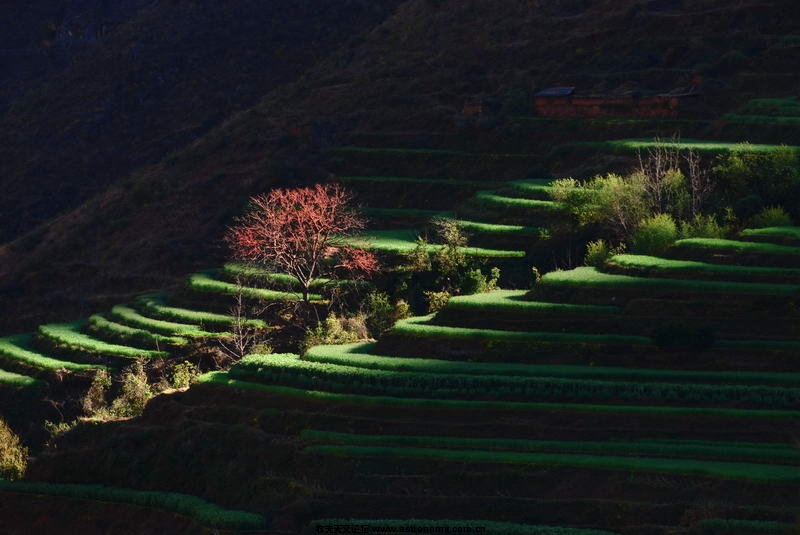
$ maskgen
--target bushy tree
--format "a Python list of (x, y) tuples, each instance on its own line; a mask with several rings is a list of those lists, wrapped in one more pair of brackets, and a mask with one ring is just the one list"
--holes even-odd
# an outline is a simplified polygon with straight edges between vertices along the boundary
[[(303, 289), (303, 300), (308, 301), (311, 285), (319, 277), (333, 274), (334, 267), (344, 269), (351, 276), (356, 278), (374, 273), (378, 268), (377, 260), (370, 252), (347, 246), (347, 237), (365, 226), (365, 220), (356, 212), (349, 207), (350, 195), (338, 185), (317, 185), (313, 187), (290, 189), (276, 189), (266, 194), (251, 198), (251, 209), (230, 228), (226, 236), (226, 240), (237, 259), (255, 262), (278, 272), (285, 272), (297, 278)], [(334, 261), (324, 262), (327, 258)]]
[(28, 449), (21, 442), (19, 438), (10, 428), (2, 418), (0, 418), (0, 479), (7, 480), (14, 480), (22, 478), (27, 467)]
[(631, 249), (633, 253), (658, 256), (663, 254), (669, 246), (673, 244), (678, 237), (678, 233), (676, 224), (672, 217), (668, 214), (658, 214), (642, 221), (640, 225), (634, 233), (631, 239)]

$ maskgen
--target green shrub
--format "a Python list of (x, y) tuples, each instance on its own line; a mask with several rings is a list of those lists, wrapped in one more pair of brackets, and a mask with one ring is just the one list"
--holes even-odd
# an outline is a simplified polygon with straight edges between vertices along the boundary
[(107, 404), (106, 395), (107, 391), (112, 385), (111, 375), (104, 369), (96, 371), (89, 389), (81, 400), (83, 408), (86, 414), (92, 415), (105, 408)]
[(448, 302), (451, 295), (448, 291), (440, 292), (427, 291), (423, 293), (427, 296), (428, 304), (428, 309), (429, 313), (434, 313), (440, 311), (446, 307)]
[(786, 210), (779, 206), (770, 206), (765, 208), (750, 219), (749, 226), (752, 228), (785, 227), (789, 227), (793, 225), (793, 222)]
[(134, 417), (139, 415), (143, 412), (146, 405), (149, 400), (153, 395), (142, 362), (137, 360), (123, 371), (121, 378), (121, 395), (112, 402), (111, 411), (114, 415), (121, 417)]
[(370, 336), (377, 338), (390, 329), (396, 321), (412, 316), (410, 307), (404, 300), (400, 300), (393, 304), (387, 294), (382, 292), (372, 292), (367, 297), (364, 304), (363, 310), (365, 317), (365, 324)]
[(8, 426), (4, 420), (0, 416), (0, 480), (8, 480), (12, 481), (23, 477), (27, 467), (28, 449), (21, 442), (19, 438)]
[(716, 338), (714, 331), (710, 327), (679, 323), (670, 323), (658, 327), (653, 333), (652, 338), (655, 345), (662, 349), (667, 350), (686, 349), (694, 351), (704, 351), (709, 349), (714, 345)]
[(584, 261), (584, 265), (599, 268), (605, 265), (606, 261), (613, 256), (624, 253), (625, 245), (623, 244), (613, 247), (602, 239), (601, 239), (587, 243), (587, 249)]
[(469, 295), (488, 292), (497, 289), (497, 282), (500, 276), (500, 271), (498, 267), (493, 267), (488, 278), (480, 268), (469, 269), (460, 279), (460, 293), (463, 295)]
[(668, 247), (672, 245), (678, 237), (677, 228), (673, 218), (667, 214), (658, 214), (650, 218), (643, 220), (631, 238), (631, 248), (633, 252), (640, 254), (658, 256), (664, 253)]
[(715, 215), (707, 215), (697, 214), (690, 220), (680, 222), (680, 238), (725, 238), (729, 232), (729, 228), (720, 224)]
[(196, 365), (188, 361), (184, 361), (184, 362), (176, 364), (173, 369), (172, 377), (172, 381), (171, 381), (173, 388), (185, 388), (196, 382), (200, 374), (200, 371)]
[(361, 338), (358, 333), (347, 325), (347, 318), (339, 318), (335, 314), (331, 313), (326, 319), (314, 327), (306, 331), (306, 335), (300, 344), (301, 353), (305, 351), (309, 348), (318, 345), (332, 345), (352, 343), (357, 341)]

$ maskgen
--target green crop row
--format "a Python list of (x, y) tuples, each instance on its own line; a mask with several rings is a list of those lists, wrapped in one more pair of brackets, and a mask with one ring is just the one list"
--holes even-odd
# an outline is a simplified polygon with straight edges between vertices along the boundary
[[(418, 231), (402, 229), (396, 230), (371, 231), (359, 236), (348, 240), (350, 245), (378, 252), (398, 254), (409, 253), (417, 247), (417, 241)], [(521, 258), (525, 256), (524, 251), (512, 251), (467, 247), (462, 249), (465, 255), (473, 257), (500, 258)], [(444, 246), (430, 243), (427, 247), (428, 251), (433, 252), (437, 251)]]
[(71, 323), (40, 325), (37, 332), (42, 336), (71, 351), (131, 358), (140, 358), (165, 357), (170, 354), (165, 351), (146, 350), (133, 347), (108, 343), (85, 334), (80, 330), (86, 325), (85, 320)]
[(790, 227), (772, 227), (753, 229), (745, 229), (740, 233), (746, 237), (759, 237), (763, 236), (784, 238), (792, 240), (800, 240), (800, 227), (794, 226)]
[(189, 337), (206, 337), (215, 336), (219, 333), (212, 333), (203, 331), (196, 325), (187, 324), (150, 318), (143, 315), (131, 308), (123, 305), (117, 305), (112, 308), (110, 315), (115, 319), (127, 325), (133, 326), (142, 330), (152, 331), (166, 336), (177, 335)]
[(650, 289), (654, 290), (711, 293), (728, 293), (789, 296), (800, 295), (800, 285), (717, 281), (706, 281), (660, 278), (635, 277), (626, 275), (605, 273), (600, 271), (593, 267), (580, 267), (567, 271), (555, 271), (545, 274), (539, 283), (539, 287), (564, 287), (620, 290), (631, 289)]
[(698, 384), (763, 385), (798, 387), (800, 383), (800, 374), (780, 372), (728, 372), (694, 371), (571, 365), (548, 365), (466, 362), (420, 358), (407, 358), (376, 355), (368, 352), (375, 347), (376, 343), (357, 343), (345, 345), (316, 346), (309, 349), (302, 358), (309, 361), (370, 369), (401, 372), (442, 373), (531, 377), (546, 377), (624, 381), (694, 383)]
[(44, 387), (47, 383), (38, 379), (24, 375), (10, 372), (0, 369), (0, 385), (18, 388), (40, 387)]
[[(227, 315), (168, 306), (165, 302), (162, 294), (152, 294), (138, 297), (135, 301), (138, 307), (144, 312), (151, 314), (157, 318), (173, 321), (186, 322), (199, 325), (203, 328), (209, 327), (220, 328), (228, 328), (235, 322), (235, 318), (231, 316)], [(250, 320), (244, 322), (246, 325), (258, 328), (266, 328), (267, 326), (263, 320)], [(218, 337), (225, 333), (217, 333)]]
[(300, 436), (306, 440), (318, 443), (373, 446), (393, 446), (449, 449), (492, 450), (520, 452), (566, 453), (585, 453), (605, 455), (638, 456), (642, 455), (660, 457), (744, 461), (771, 463), (787, 462), (793, 464), (800, 463), (800, 450), (783, 448), (770, 449), (762, 447), (734, 446), (724, 443), (719, 445), (668, 443), (623, 440), (597, 441), (552, 441), (494, 438), (470, 438), (439, 436), (386, 435), (367, 435), (315, 430), (304, 430)]
[(187, 516), (205, 526), (216, 528), (238, 530), (254, 530), (263, 529), (267, 523), (263, 516), (242, 511), (230, 510), (208, 502), (198, 497), (179, 493), (155, 491), (145, 491), (107, 487), (101, 485), (52, 483), (20, 481), (11, 482), (0, 480), (0, 490), (5, 492), (74, 498), (117, 503), (124, 503), (159, 509)]
[(457, 220), (458, 225), (464, 230), (470, 233), (481, 234), (491, 234), (503, 236), (534, 237), (542, 237), (547, 236), (548, 232), (546, 229), (540, 227), (513, 225), (496, 224), (463, 220)]
[[(636, 152), (652, 148), (663, 147), (680, 150), (692, 150), (703, 153), (718, 153), (739, 151), (751, 153), (770, 153), (781, 149), (784, 145), (764, 144), (743, 144), (732, 142), (711, 141), (684, 139), (679, 142), (665, 141), (655, 141), (651, 139), (621, 139), (596, 142), (575, 142), (569, 143), (563, 146), (583, 147), (608, 150), (614, 152)], [(800, 147), (791, 146), (792, 149), (800, 151)]]
[(389, 529), (391, 533), (423, 534), (432, 533), (450, 533), (456, 527), (466, 530), (468, 529), (488, 535), (615, 535), (611, 532), (591, 529), (516, 524), (504, 522), (456, 520), (394, 519), (319, 519), (311, 522), (310, 527), (315, 533), (326, 532), (327, 526), (354, 526), (365, 527), (366, 531), (357, 531), (363, 533), (374, 532), (369, 528), (376, 527), (375, 533)]
[(421, 372), (400, 372), (301, 360), (291, 355), (249, 355), (231, 369), (230, 374), (236, 378), (308, 388), (321, 384), (329, 385), (334, 389), (369, 395), (386, 395), (406, 397), (462, 398), (467, 397), (480, 399), (611, 401), (695, 404), (729, 404), (771, 408), (791, 408), (800, 404), (800, 388), (754, 386), (602, 381), (568, 378)]
[[(285, 273), (274, 273), (258, 266), (241, 263), (228, 263), (223, 267), (221, 272), (228, 278), (234, 280), (238, 277), (265, 285), (271, 288), (278, 288), (298, 293), (302, 291), (302, 286), (296, 277)], [(312, 281), (310, 287), (311, 291), (323, 294), (335, 287), (365, 287), (369, 285), (368, 281), (345, 279), (338, 280), (326, 278), (319, 278)], [(317, 297), (312, 294), (310, 297)]]
[[(202, 293), (219, 294), (230, 296), (235, 296), (241, 293), (243, 297), (268, 301), (298, 301), (302, 299), (302, 295), (298, 293), (280, 291), (250, 287), (216, 279), (211, 272), (201, 272), (190, 275), (187, 281), (187, 285), (191, 290)], [(308, 297), (312, 300), (323, 300), (322, 295), (312, 294)], [(256, 320), (248, 320), (251, 324), (259, 326), (263, 323)], [(230, 324), (230, 320), (225, 321), (219, 320), (221, 324)]]
[(681, 459), (576, 454), (496, 452), (479, 450), (455, 450), (430, 448), (362, 446), (324, 446), (307, 446), (303, 451), (313, 454), (330, 455), (347, 458), (372, 458), (393, 459), (404, 458), (450, 462), (557, 466), (579, 468), (620, 471), (666, 473), (774, 483), (795, 484), (800, 482), (800, 467), (794, 466)]
[(51, 370), (66, 369), (72, 371), (77, 371), (89, 369), (106, 369), (105, 366), (97, 364), (81, 364), (49, 357), (35, 350), (31, 345), (32, 336), (29, 334), (24, 334), (4, 338), (0, 338), (0, 361), (5, 361), (16, 367), (19, 366), (26, 368), (45, 370)]
[(522, 342), (531, 343), (592, 344), (633, 346), (650, 345), (651, 341), (649, 337), (605, 334), (594, 334), (547, 332), (527, 332), (442, 326), (429, 323), (434, 317), (434, 315), (410, 318), (398, 321), (390, 332), (396, 334), (421, 338), (435, 338), (486, 341)]
[(100, 314), (95, 314), (89, 318), (87, 327), (89, 331), (97, 334), (105, 338), (120, 342), (124, 344), (141, 345), (151, 348), (158, 348), (171, 345), (184, 345), (188, 342), (185, 338), (163, 335), (143, 329), (131, 327), (123, 324), (111, 321)]
[(624, 254), (612, 257), (607, 263), (606, 269), (631, 271), (638, 274), (662, 276), (669, 274), (694, 276), (699, 275), (705, 275), (716, 276), (723, 279), (727, 277), (750, 281), (757, 279), (796, 278), (800, 279), (800, 268), (779, 268), (740, 266), (736, 265), (713, 264), (697, 261), (669, 259), (650, 256)]
[(800, 255), (800, 247), (795, 247), (759, 242), (751, 242), (732, 240), (709, 238), (690, 238), (676, 241), (674, 248), (696, 249), (717, 252), (740, 253), (791, 256), (796, 256)]
[(595, 316), (622, 313), (622, 309), (615, 306), (582, 305), (567, 303), (559, 303), (532, 301), (526, 299), (527, 291), (511, 290), (499, 290), (490, 292), (462, 296), (450, 297), (446, 308), (460, 311), (489, 312), (511, 312), (529, 315), (586, 315)]
[(700, 521), (692, 527), (691, 533), (695, 535), (797, 535), (800, 531), (800, 525), (770, 521), (757, 521), (726, 519), (705, 519)]
[(213, 385), (258, 391), (274, 395), (287, 396), (299, 401), (316, 401), (327, 406), (334, 404), (345, 404), (360, 407), (390, 407), (419, 410), (432, 410), (436, 409), (458, 411), (464, 411), (469, 414), (473, 414), (477, 411), (521, 412), (547, 412), (620, 414), (671, 417), (686, 419), (706, 417), (786, 420), (793, 421), (800, 418), (800, 411), (792, 410), (771, 410), (660, 406), (584, 404), (576, 403), (494, 401), (449, 400), (425, 398), (404, 398), (389, 396), (374, 396), (303, 389), (279, 385), (270, 385), (237, 379), (227, 372), (211, 372), (200, 377), (198, 381), (202, 384)]
[(498, 195), (492, 191), (480, 191), (474, 196), (473, 200), (484, 205), (501, 209), (522, 209), (539, 211), (543, 210), (548, 211), (559, 211), (563, 209), (562, 205), (553, 201), (523, 198), (519, 197), (510, 197)]

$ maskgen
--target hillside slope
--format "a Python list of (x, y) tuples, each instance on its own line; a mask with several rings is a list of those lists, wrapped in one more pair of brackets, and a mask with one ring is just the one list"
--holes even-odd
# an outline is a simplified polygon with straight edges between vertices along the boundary
[[(77, 315), (117, 299), (121, 288), (131, 292), (172, 283), (177, 275), (220, 259), (219, 235), (249, 195), (277, 183), (298, 183), (326, 176), (320, 149), (349, 141), (350, 132), (424, 132), (458, 134), (453, 122), (465, 97), (488, 93), (507, 95), (552, 85), (573, 84), (587, 90), (611, 90), (621, 86), (661, 91), (688, 85), (701, 74), (704, 93), (688, 112), (693, 117), (714, 118), (754, 96), (783, 96), (800, 88), (793, 68), (798, 50), (775, 45), (796, 26), (788, 0), (769, 2), (708, 0), (700, 3), (629, 0), (614, 2), (505, 2), (500, 10), (492, 0), (449, 1), (410, 0), (364, 38), (351, 40), (296, 80), (269, 93), (258, 105), (229, 119), (168, 158), (120, 179), (86, 203), (0, 249), (0, 293), (4, 299), (0, 323), (0, 332), (18, 330), (37, 322)], [(537, 127), (513, 135), (525, 151), (546, 155), (556, 142), (581, 140), (588, 133), (580, 128), (577, 134)], [(509, 151), (503, 139), (489, 132), (461, 133), (461, 137), (488, 152)], [(314, 122), (313, 135), (298, 138), (287, 135), (287, 127)], [(82, 154), (72, 147), (45, 160), (61, 167), (70, 167), (65, 154)], [(89, 175), (114, 177), (101, 168), (88, 167)], [(506, 98), (509, 107), (519, 109), (520, 103)]]

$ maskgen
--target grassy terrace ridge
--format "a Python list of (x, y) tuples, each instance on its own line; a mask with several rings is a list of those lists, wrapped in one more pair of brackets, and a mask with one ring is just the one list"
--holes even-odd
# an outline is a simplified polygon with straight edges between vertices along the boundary
[[(247, 279), (251, 279), (255, 282), (269, 286), (284, 289), (288, 289), (296, 293), (300, 292), (302, 288), (298, 278), (285, 273), (275, 273), (259, 266), (236, 262), (232, 262), (224, 265), (220, 272), (226, 276), (234, 279), (238, 276)], [(319, 278), (312, 280), (310, 290), (323, 293), (326, 289), (338, 286), (368, 286), (370, 282), (361, 280), (343, 279)]]
[[(308, 526), (325, 530), (324, 526), (335, 525), (342, 525), (373, 526), (377, 529), (395, 529), (404, 531), (392, 531), (392, 533), (416, 533), (413, 528), (417, 528), (427, 533), (447, 533), (455, 527), (476, 529), (483, 528), (479, 532), (488, 535), (617, 535), (613, 532), (591, 529), (532, 525), (476, 520), (477, 521), (460, 519), (446, 520), (438, 519), (434, 520), (418, 519), (320, 519), (312, 521)], [(440, 531), (430, 531), (431, 529)]]
[[(187, 287), (196, 292), (230, 296), (234, 296), (241, 292), (245, 297), (270, 301), (300, 301), (302, 297), (301, 293), (288, 292), (243, 286), (216, 278), (219, 270), (208, 270), (190, 275), (186, 281)], [(261, 320), (246, 320), (249, 325), (261, 327), (267, 326)], [(308, 297), (312, 300), (323, 300), (323, 296), (311, 293)], [(212, 320), (218, 324), (225, 324), (225, 320), (220, 319)], [(232, 322), (227, 320), (228, 325)]]
[(72, 350), (90, 353), (132, 358), (140, 358), (165, 357), (170, 354), (165, 351), (148, 350), (122, 345), (108, 343), (81, 332), (86, 323), (85, 319), (75, 322), (67, 323), (42, 325), (38, 327), (38, 333), (59, 345), (64, 346)]
[(392, 396), (377, 396), (304, 389), (279, 385), (270, 385), (233, 378), (228, 372), (211, 372), (198, 377), (199, 384), (210, 385), (256, 391), (274, 395), (289, 397), (297, 401), (315, 401), (328, 406), (332, 403), (336, 403), (358, 407), (392, 407), (406, 409), (439, 409), (470, 412), (480, 411), (499, 412), (557, 412), (587, 414), (595, 413), (662, 416), (686, 418), (695, 418), (706, 417), (717, 418), (795, 420), (800, 418), (800, 411), (794, 410), (737, 409), (702, 407), (654, 406), (540, 402), (492, 401), (456, 400), (424, 398), (407, 398)]
[(800, 467), (795, 466), (683, 459), (577, 454), (499, 452), (480, 450), (456, 450), (437, 448), (362, 446), (345, 445), (341, 446), (318, 445), (305, 447), (304, 451), (313, 454), (330, 455), (347, 458), (370, 458), (393, 459), (403, 458), (453, 462), (556, 466), (564, 467), (635, 472), (664, 473), (783, 484), (795, 484), (800, 481)]
[(408, 184), (429, 184), (455, 186), (496, 187), (506, 183), (502, 181), (485, 181), (457, 179), (446, 179), (411, 177), (393, 177), (371, 176), (347, 176), (345, 177), (337, 177), (337, 181), (354, 183), (363, 182), (391, 183)]
[(54, 370), (65, 369), (71, 371), (78, 371), (90, 369), (108, 369), (108, 367), (98, 364), (84, 364), (67, 361), (47, 356), (39, 352), (31, 346), (32, 334), (23, 334), (0, 338), (0, 363), (6, 362), (12, 365), (27, 368), (43, 370)]
[[(764, 144), (749, 144), (745, 145), (734, 142), (715, 141), (692, 139), (683, 139), (677, 143), (668, 140), (660, 141), (655, 141), (651, 139), (642, 139), (632, 138), (625, 139), (601, 141), (573, 142), (561, 146), (564, 147), (582, 147), (631, 152), (662, 146), (683, 150), (694, 150), (699, 152), (714, 153), (732, 152), (738, 150), (751, 153), (768, 153), (780, 149), (784, 145)], [(796, 151), (800, 151), (800, 147), (794, 146), (788, 146)]]
[(0, 480), (0, 492), (5, 492), (51, 496), (102, 501), (106, 502), (131, 504), (158, 509), (186, 516), (207, 527), (235, 530), (259, 530), (265, 528), (267, 523), (263, 516), (248, 512), (226, 509), (195, 496), (171, 492), (137, 490), (108, 487), (101, 485), (16, 481), (12, 482)]
[(484, 234), (494, 234), (506, 236), (543, 237), (548, 234), (547, 229), (541, 227), (512, 225), (497, 224), (463, 220), (455, 220), (461, 228), (469, 233)]
[(794, 464), (800, 463), (800, 451), (795, 449), (779, 448), (752, 447), (725, 442), (718, 445), (711, 443), (702, 444), (673, 442), (674, 443), (650, 442), (645, 440), (561, 441), (491, 438), (468, 438), (447, 436), (377, 435), (355, 434), (309, 429), (301, 432), (300, 436), (306, 440), (319, 443), (361, 445), (428, 447), (455, 449), (470, 449), (527, 452), (587, 453), (609, 455), (648, 455), (646, 456), (763, 462), (776, 464), (783, 462)]
[(465, 311), (505, 311), (525, 313), (555, 315), (556, 314), (584, 314), (593, 315), (622, 314), (622, 308), (614, 306), (584, 305), (567, 303), (532, 301), (526, 298), (528, 290), (496, 290), (494, 291), (469, 295), (450, 297), (446, 309)]
[(758, 236), (762, 236), (786, 238), (794, 240), (800, 240), (800, 226), (791, 226), (787, 227), (770, 227), (754, 229), (744, 229), (740, 234), (745, 237)]
[(800, 247), (796, 247), (766, 243), (713, 238), (688, 238), (675, 241), (674, 247), (690, 248), (713, 251), (740, 253), (794, 255), (800, 255)]
[[(88, 329), (99, 334), (104, 337), (120, 342), (145, 344), (152, 347), (157, 347), (161, 345), (184, 345), (189, 342), (186, 338), (163, 335), (149, 330), (131, 327), (127, 325), (111, 321), (101, 314), (95, 314), (88, 319)], [(129, 310), (135, 314), (135, 311)]]
[(723, 278), (727, 276), (739, 278), (780, 277), (800, 277), (800, 268), (780, 268), (741, 266), (737, 265), (714, 264), (697, 261), (670, 259), (644, 255), (623, 254), (614, 256), (607, 261), (607, 267), (638, 272), (648, 275), (664, 276), (668, 274), (677, 275), (707, 274)]
[[(359, 236), (347, 240), (350, 245), (377, 252), (399, 254), (411, 252), (416, 248), (417, 244), (418, 231), (414, 229), (401, 229), (399, 230), (379, 230), (366, 232)], [(521, 258), (525, 256), (524, 251), (515, 251), (490, 249), (470, 247), (464, 247), (463, 251), (467, 256), (493, 258)], [(428, 244), (428, 251), (435, 252), (444, 246), (437, 244)]]
[(421, 218), (444, 217), (450, 217), (453, 212), (442, 210), (433, 210), (409, 208), (377, 208), (369, 207), (367, 208), (361, 208), (360, 212), (367, 216), (382, 217), (386, 217), (390, 216), (397, 217), (417, 217)]
[[(228, 328), (236, 319), (228, 315), (168, 306), (165, 301), (165, 294), (149, 294), (135, 298), (136, 305), (142, 309), (142, 311), (152, 315), (160, 319), (165, 319), (169, 321), (176, 320), (180, 322), (188, 322), (200, 325), (201, 329), (207, 326)], [(246, 324), (256, 327), (263, 328), (268, 327), (263, 320), (246, 320)], [(222, 336), (228, 333), (216, 333), (217, 336)]]
[(331, 149), (331, 152), (348, 153), (356, 152), (367, 153), (391, 153), (424, 154), (457, 155), (473, 155), (468, 151), (440, 149), (410, 148), (380, 148), (349, 146), (343, 146)]
[(191, 338), (196, 337), (209, 337), (221, 335), (219, 333), (215, 333), (203, 331), (197, 325), (156, 319), (150, 318), (141, 314), (134, 309), (123, 305), (115, 305), (109, 314), (115, 319), (125, 324), (149, 331), (153, 331), (167, 336), (178, 335)]
[(547, 200), (531, 199), (519, 197), (510, 197), (496, 194), (494, 191), (480, 191), (471, 199), (475, 202), (493, 207), (504, 208), (522, 208), (538, 210), (559, 211), (563, 209), (562, 205), (553, 201)]
[(770, 385), (796, 387), (800, 386), (800, 374), (780, 372), (725, 372), (672, 370), (637, 368), (570, 365), (543, 365), (529, 364), (464, 362), (426, 358), (407, 358), (374, 354), (370, 352), (376, 347), (376, 343), (353, 343), (355, 344), (315, 346), (309, 349), (302, 358), (308, 361), (371, 369), (402, 372), (443, 373), (535, 377), (547, 377), (631, 381), (712, 384)]
[(762, 408), (788, 408), (800, 405), (800, 388), (740, 385), (725, 385), (608, 381), (552, 377), (461, 374), (452, 372), (448, 373), (394, 371), (301, 360), (296, 355), (284, 354), (280, 355), (249, 355), (236, 364), (229, 372), (232, 377), (259, 382), (304, 388), (325, 384), (333, 388), (368, 395), (390, 395), (414, 397), (492, 399), (531, 401), (553, 400), (594, 402), (619, 401), (639, 403), (674, 403), (692, 405), (708, 404)]
[(705, 281), (678, 279), (638, 277), (626, 275), (606, 273), (599, 271), (595, 268), (583, 266), (567, 271), (555, 271), (545, 274), (538, 284), (545, 287), (568, 287), (604, 289), (649, 289), (712, 293), (728, 293), (789, 296), (800, 295), (800, 285), (717, 281)]
[(429, 315), (410, 318), (398, 321), (390, 332), (396, 334), (424, 338), (495, 340), (527, 342), (583, 343), (594, 344), (633, 345), (650, 345), (651, 341), (649, 337), (603, 334), (560, 333), (554, 332), (526, 332), (441, 326), (430, 323), (436, 315)]
[(0, 368), (0, 387), (28, 388), (37, 387), (43, 387), (47, 385), (44, 381), (28, 376), (6, 371)]

